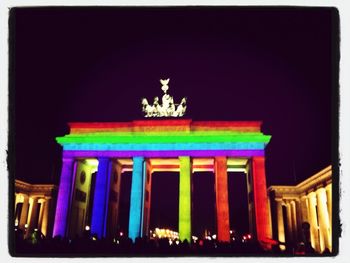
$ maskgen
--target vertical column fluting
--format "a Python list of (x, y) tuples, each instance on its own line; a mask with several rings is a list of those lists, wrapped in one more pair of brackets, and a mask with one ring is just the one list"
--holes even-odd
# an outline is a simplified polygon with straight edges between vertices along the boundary
[(44, 205), (43, 209), (43, 213), (41, 227), (41, 231), (45, 237), (46, 235), (47, 237), (48, 226), (49, 218), (49, 214), (50, 202), (51, 198), (47, 197), (46, 196), (45, 201), (43, 204)]
[(292, 223), (292, 234), (294, 244), (296, 241), (297, 243), (297, 223), (296, 206), (295, 202), (294, 200), (290, 202), (291, 209)]
[(318, 217), (319, 226), (320, 238), (320, 251), (323, 252), (325, 248), (328, 248), (330, 252), (331, 251), (330, 230), (329, 232), (330, 227), (329, 218), (327, 207), (327, 199), (326, 192), (325, 188), (319, 188), (316, 192), (317, 197)]
[(292, 218), (292, 214), (290, 201), (286, 201), (286, 205), (287, 223), (287, 240), (289, 244), (293, 242), (293, 231)]
[(19, 228), (23, 230), (25, 229), (25, 226), (27, 222), (29, 206), (29, 197), (26, 195), (24, 195), (24, 200), (23, 202), (22, 209), (19, 221)]
[(259, 241), (263, 241), (267, 239), (272, 239), (272, 231), (271, 226), (269, 223), (269, 217), (268, 219), (269, 214), (267, 204), (267, 191), (266, 187), (265, 164), (265, 158), (261, 156), (257, 157), (252, 157), (253, 183), (254, 204), (255, 212), (255, 219), (257, 238)]
[(28, 230), (27, 234), (30, 234), (36, 227), (37, 229), (38, 223), (38, 208), (39, 204), (38, 201), (38, 197), (33, 197), (32, 200), (32, 204), (30, 210), (30, 215), (28, 219)]
[(301, 241), (302, 239), (302, 221), (301, 206), (300, 199), (296, 199), (295, 202), (295, 208), (297, 224), (297, 241)]
[(190, 157), (186, 156), (180, 156), (179, 159), (180, 164), (179, 187), (179, 223), (178, 221), (179, 227), (179, 239), (182, 241), (186, 240), (191, 243), (191, 161)]
[(216, 203), (217, 225), (218, 241), (225, 242), (230, 242), (230, 224), (229, 213), (228, 192), (228, 188), (227, 165), (227, 157), (215, 157), (215, 181)]
[(143, 209), (144, 203), (143, 205), (144, 187), (144, 157), (133, 157), (133, 167), (131, 187), (130, 201), (129, 224), (129, 236), (135, 243), (135, 239), (142, 236), (143, 214)]
[(62, 167), (59, 188), (56, 209), (54, 225), (53, 232), (53, 236), (59, 236), (64, 237), (66, 236), (68, 215), (71, 201), (72, 187), (73, 182), (74, 178), (74, 158), (62, 158)]
[(307, 195), (308, 199), (308, 215), (310, 227), (310, 234), (311, 244), (314, 249), (319, 252), (320, 251), (319, 246), (318, 226), (317, 220), (316, 203), (316, 196), (315, 192), (311, 192)]
[(111, 168), (111, 163), (109, 158), (99, 158), (98, 161), (98, 171), (97, 169), (95, 188), (94, 195), (91, 221), (91, 234), (95, 235), (99, 238), (106, 237), (107, 224), (108, 208), (109, 196), (110, 192)]
[(301, 217), (302, 223), (310, 221), (308, 219), (308, 209), (307, 200), (307, 196), (303, 195), (300, 199), (301, 205), (300, 203), (301, 209)]
[[(276, 214), (277, 221), (278, 237), (278, 241), (282, 243), (286, 243), (285, 234), (284, 224), (283, 215), (282, 200), (280, 199), (276, 199), (276, 210), (277, 216)], [(279, 246), (282, 251), (286, 249), (285, 245), (279, 245)]]

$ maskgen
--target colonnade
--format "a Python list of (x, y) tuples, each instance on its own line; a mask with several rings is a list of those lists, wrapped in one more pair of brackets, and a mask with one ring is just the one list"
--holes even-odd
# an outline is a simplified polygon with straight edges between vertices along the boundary
[[(110, 205), (112, 188), (118, 195), (120, 190), (120, 176), (123, 170), (117, 163), (118, 158), (97, 157), (98, 162), (93, 199), (90, 232), (100, 238), (108, 237), (111, 231), (115, 231), (115, 226), (119, 203), (115, 203), (116, 207), (112, 220)], [(132, 159), (132, 171), (128, 235), (134, 242), (136, 238), (148, 235), (149, 231), (151, 200), (151, 181), (153, 168), (149, 158), (135, 155)], [(271, 227), (267, 202), (265, 170), (265, 159), (261, 156), (249, 158), (249, 186), (252, 198), (251, 202), (253, 223), (251, 227), (254, 237), (261, 241), (265, 241), (271, 238)], [(64, 157), (63, 160), (54, 226), (53, 236), (68, 236), (70, 219), (76, 179), (78, 158)], [(210, 158), (214, 160), (211, 169), (215, 175), (217, 237), (218, 241), (230, 242), (230, 225), (228, 192), (227, 173), (228, 169), (226, 156), (217, 156)], [(179, 218), (178, 225), (179, 239), (191, 241), (192, 235), (191, 204), (191, 195), (192, 173), (194, 171), (193, 160), (190, 156), (180, 156), (176, 159), (178, 165), (176, 169), (179, 173)], [(113, 175), (118, 178), (119, 185), (112, 180)], [(119, 195), (114, 199), (119, 200)]]
[(25, 235), (24, 237), (28, 237), (35, 229), (38, 229), (44, 236), (48, 236), (49, 226), (50, 207), (52, 200), (51, 196), (35, 195), (30, 195), (23, 193), (15, 193), (15, 225), (20, 229), (24, 231)]
[[(275, 204), (273, 214), (276, 220), (275, 228), (277, 233), (275, 233), (276, 239), (281, 242), (280, 247), (284, 251), (286, 248), (285, 244), (296, 244), (299, 242), (311, 242), (311, 245), (316, 252), (323, 253), (327, 248), (331, 253), (332, 249), (332, 195), (331, 168), (330, 166), (319, 173), (296, 186), (270, 186), (269, 191), (274, 193), (272, 197)], [(306, 227), (304, 223), (309, 223), (309, 230)]]

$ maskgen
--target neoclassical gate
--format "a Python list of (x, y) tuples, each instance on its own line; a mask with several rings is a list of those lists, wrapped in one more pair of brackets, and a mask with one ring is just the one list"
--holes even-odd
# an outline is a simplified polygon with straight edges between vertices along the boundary
[[(261, 132), (261, 122), (245, 121), (195, 121), (183, 119), (162, 120), (147, 120), (127, 122), (101, 123), (69, 123), (70, 133), (62, 137), (58, 137), (57, 141), (63, 148), (62, 167), (54, 226), (53, 236), (69, 236), (81, 232), (87, 223), (91, 225), (91, 232), (100, 238), (111, 236), (115, 233), (118, 220), (121, 180), (121, 174), (126, 171), (132, 171), (129, 223), (129, 236), (134, 242), (137, 237), (148, 235), (150, 218), (152, 173), (156, 171), (179, 171), (179, 215), (178, 230), (180, 240), (191, 240), (191, 216), (191, 176), (193, 172), (212, 171), (215, 175), (217, 234), (218, 241), (230, 241), (230, 227), (227, 173), (233, 171), (244, 171), (247, 176), (248, 203), (250, 231), (256, 239), (262, 242), (272, 237), (271, 226), (266, 187), (264, 150), (271, 137)], [(90, 190), (93, 174), (95, 185), (93, 194)], [(89, 206), (93, 208), (91, 214), (87, 213)]]

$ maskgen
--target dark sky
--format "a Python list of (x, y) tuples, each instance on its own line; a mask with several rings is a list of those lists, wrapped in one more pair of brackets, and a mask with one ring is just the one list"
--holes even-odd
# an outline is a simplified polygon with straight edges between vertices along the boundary
[(10, 102), (14, 109), (12, 113), (12, 141), (15, 147), (15, 177), (34, 183), (58, 182), (61, 150), (54, 138), (68, 133), (67, 122), (118, 121), (130, 121), (143, 118), (140, 101), (143, 96), (151, 99), (162, 94), (159, 78), (170, 78), (169, 92), (177, 102), (185, 95), (189, 99), (186, 117), (195, 120), (263, 120), (263, 133), (273, 135), (266, 151), (267, 184), (296, 184), (332, 163), (332, 121), (334, 117), (336, 87), (332, 86), (335, 76), (337, 41), (337, 10), (325, 8), (196, 8), (37, 8), (12, 10), (10, 21), (11, 51)]

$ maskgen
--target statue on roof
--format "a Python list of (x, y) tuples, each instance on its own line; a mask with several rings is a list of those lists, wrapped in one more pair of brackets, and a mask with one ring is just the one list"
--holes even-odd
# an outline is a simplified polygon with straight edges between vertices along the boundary
[(145, 113), (145, 117), (183, 117), (186, 111), (186, 103), (187, 99), (185, 97), (181, 100), (180, 104), (175, 104), (174, 101), (173, 97), (168, 94), (167, 92), (169, 88), (168, 84), (169, 84), (170, 79), (169, 78), (164, 80), (160, 78), (160, 82), (162, 85), (161, 89), (163, 90), (164, 94), (162, 98), (162, 105), (159, 104), (159, 98), (155, 96), (154, 100), (153, 105), (149, 105), (147, 99), (145, 98), (142, 99), (142, 111)]

